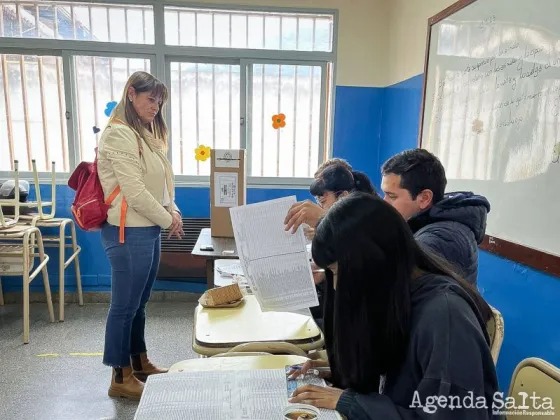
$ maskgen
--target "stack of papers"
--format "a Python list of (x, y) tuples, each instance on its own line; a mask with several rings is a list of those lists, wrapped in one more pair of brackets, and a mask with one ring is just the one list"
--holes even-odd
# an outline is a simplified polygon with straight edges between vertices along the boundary
[(318, 306), (318, 300), (302, 227), (293, 234), (285, 230), (284, 219), (290, 208), (296, 201), (296, 196), (231, 208), (230, 211), (233, 229), (241, 265), (251, 289), (263, 311), (289, 311)]
[[(187, 372), (150, 376), (147, 381), (134, 420), (158, 420), (165, 419), (198, 420), (283, 420), (283, 411), (288, 404), (288, 394), (295, 387), (286, 378), (286, 372), (282, 368), (273, 370), (229, 371)], [(295, 386), (299, 387), (309, 383), (321, 386), (327, 385), (322, 379), (312, 375), (306, 375), (304, 379), (298, 380)], [(338, 420), (336, 412), (332, 410), (321, 410), (320, 420)]]
[(243, 276), (244, 275), (243, 270), (241, 264), (239, 260), (235, 260), (233, 261), (227, 265), (223, 266), (217, 266), (216, 269), (221, 276), (224, 277), (232, 277), (235, 275), (239, 276)]

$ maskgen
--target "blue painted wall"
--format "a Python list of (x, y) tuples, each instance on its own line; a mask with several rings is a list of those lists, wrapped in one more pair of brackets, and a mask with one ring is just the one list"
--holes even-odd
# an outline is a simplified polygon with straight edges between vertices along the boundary
[(384, 93), (384, 88), (343, 87), (339, 86), (336, 90), (333, 148), (333, 156), (346, 159), (351, 163), (353, 168), (367, 173), (376, 186), (380, 184), (380, 178), (378, 167), (380, 144), (382, 113)]
[[(497, 367), (499, 379), (503, 391), (507, 392), (515, 366), (522, 360), (528, 357), (540, 357), (560, 367), (560, 311), (557, 306), (560, 301), (560, 279), (529, 268), (486, 252), (481, 252), (479, 263), (479, 287), (487, 301), (503, 314), (505, 325), (505, 335)], [(423, 76), (420, 75), (384, 89), (383, 118), (381, 129), (380, 152), (380, 164), (394, 154), (403, 150), (416, 147), (420, 113), (422, 84)]]

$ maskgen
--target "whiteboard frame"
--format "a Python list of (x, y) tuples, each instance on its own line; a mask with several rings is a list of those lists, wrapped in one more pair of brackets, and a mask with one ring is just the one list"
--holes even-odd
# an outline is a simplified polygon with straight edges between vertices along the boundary
[[(560, 257), (547, 253), (493, 236), (485, 235), (484, 239), (479, 248), (486, 251), (550, 274), (560, 277)], [(428, 80), (427, 76), (428, 70), (431, 40), (432, 27), (441, 21), (477, 1), (488, 1), (486, 0), (459, 0), (442, 11), (428, 19), (423, 83), (421, 107), (420, 112), (418, 140), (418, 146), (422, 148), (422, 142), (426, 97), (426, 91)]]

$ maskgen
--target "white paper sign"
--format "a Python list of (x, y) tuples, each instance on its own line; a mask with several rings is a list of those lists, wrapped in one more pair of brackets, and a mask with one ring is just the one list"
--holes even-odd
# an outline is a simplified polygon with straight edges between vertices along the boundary
[(233, 172), (214, 172), (214, 205), (217, 207), (234, 207), (238, 205), (238, 174)]
[(240, 168), (240, 163), (239, 150), (223, 150), (217, 149), (219, 150), (213, 150), (215, 162), (215, 167), (220, 168)]

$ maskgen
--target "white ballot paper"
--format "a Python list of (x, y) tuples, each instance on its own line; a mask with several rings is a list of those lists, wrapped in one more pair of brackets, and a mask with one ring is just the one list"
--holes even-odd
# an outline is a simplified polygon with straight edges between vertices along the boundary
[[(134, 420), (160, 420), (164, 419), (199, 420), (283, 420), (283, 411), (288, 404), (288, 388), (285, 370), (278, 369), (270, 370), (188, 372), (153, 375), (148, 378)], [(321, 410), (319, 420), (335, 420), (339, 418), (333, 410)], [(324, 380), (306, 374), (312, 384), (325, 386)], [(298, 388), (307, 382), (301, 380), (297, 382)]]
[(284, 220), (292, 204), (296, 203), (296, 196), (283, 198), (231, 208), (230, 212), (236, 244), (243, 271), (252, 290), (263, 311), (291, 311), (318, 306), (318, 299), (306, 248), (305, 238), (301, 228), (294, 234), (285, 231)]

